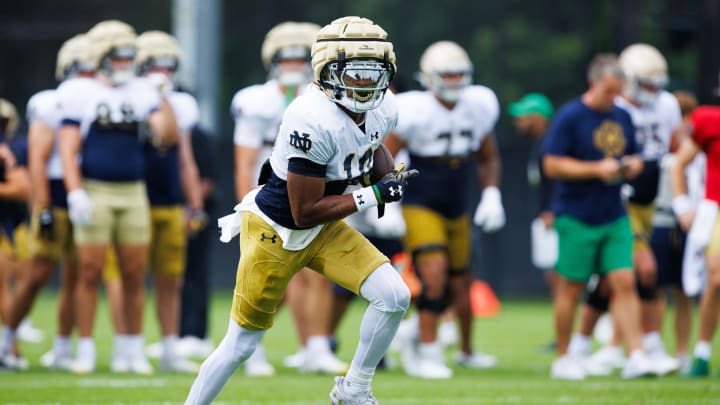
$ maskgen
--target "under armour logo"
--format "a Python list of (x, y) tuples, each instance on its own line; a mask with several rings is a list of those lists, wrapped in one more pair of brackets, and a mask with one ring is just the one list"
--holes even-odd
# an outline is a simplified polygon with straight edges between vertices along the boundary
[(306, 133), (299, 134), (297, 130), (290, 134), (290, 145), (306, 153), (311, 149), (312, 145), (312, 141), (309, 139), (310, 135)]
[(390, 187), (389, 189), (390, 195), (394, 197), (400, 195), (398, 196), (402, 196), (402, 186), (398, 185), (397, 187)]
[(357, 195), (356, 197), (357, 201), (357, 205), (361, 205), (365, 204), (365, 203), (363, 199), (362, 195)]
[(375, 133), (370, 135), (371, 140), (374, 141), (379, 139), (379, 132), (376, 131)]
[(261, 236), (260, 241), (271, 240), (271, 243), (276, 243), (276, 241), (277, 235), (273, 235), (270, 237), (267, 236), (263, 233), (261, 233)]

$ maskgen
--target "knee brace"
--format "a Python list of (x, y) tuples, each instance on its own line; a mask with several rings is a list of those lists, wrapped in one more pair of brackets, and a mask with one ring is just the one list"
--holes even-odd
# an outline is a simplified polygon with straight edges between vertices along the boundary
[(639, 297), (641, 301), (654, 301), (657, 297), (657, 283), (652, 283), (652, 285), (644, 285), (638, 280), (636, 283), (637, 292)]
[(599, 288), (596, 288), (587, 294), (585, 302), (589, 306), (598, 311), (603, 313), (608, 311), (609, 307), (610, 298), (606, 295), (601, 292)]
[(449, 306), (451, 295), (449, 283), (446, 283), (444, 287), (444, 291), (442, 296), (438, 298), (429, 298), (424, 283), (420, 295), (416, 301), (416, 306), (418, 310), (424, 310), (439, 314), (441, 313)]

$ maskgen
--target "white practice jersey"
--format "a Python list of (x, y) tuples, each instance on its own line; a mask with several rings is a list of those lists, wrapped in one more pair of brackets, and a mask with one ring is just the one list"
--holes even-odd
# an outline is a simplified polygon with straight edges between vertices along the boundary
[(46, 171), (47, 175), (50, 180), (58, 180), (63, 178), (63, 173), (62, 164), (59, 152), (59, 146), (58, 131), (62, 122), (56, 91), (57, 90), (43, 90), (33, 95), (28, 102), (27, 107), (27, 120), (30, 125), (36, 121), (41, 122), (49, 127), (53, 130), (54, 142), (53, 149), (49, 158), (46, 164)]
[(189, 135), (197, 124), (199, 120), (199, 108), (196, 99), (188, 93), (173, 91), (166, 96), (174, 112), (178, 127), (181, 135)]
[(488, 133), (492, 131), (499, 117), (499, 103), (494, 91), (484, 86), (474, 85), (464, 88), (454, 108), (450, 110), (443, 106), (430, 91), (414, 91), (402, 93), (397, 96), (399, 119), (395, 134), (404, 141), (410, 154), (425, 157), (454, 156), (464, 157), (479, 149), (482, 141)]
[(75, 79), (63, 83), (58, 89), (58, 93), (64, 123), (69, 120), (80, 124), (82, 137), (87, 137), (91, 125), (96, 122), (102, 125), (120, 125), (146, 121), (151, 113), (159, 108), (161, 103), (161, 96), (155, 87), (145, 78), (136, 78), (123, 85), (116, 87), (105, 86), (92, 79), (86, 79), (81, 82)]
[[(671, 227), (675, 226), (676, 220), (672, 210), (672, 201), (673, 197), (671, 189), (669, 171), (674, 164), (676, 159), (674, 154), (667, 154), (662, 159), (660, 163), (660, 178), (657, 197), (655, 201), (656, 209), (653, 219), (653, 225), (661, 227)], [(699, 203), (704, 197), (705, 190), (706, 160), (706, 156), (701, 151), (686, 169), (687, 189), (687, 194), (695, 204)]]
[[(235, 123), (234, 134), (234, 145), (258, 149), (258, 154), (254, 167), (253, 178), (257, 180), (262, 165), (270, 156), (274, 142), (277, 136), (281, 121), (288, 104), (287, 96), (280, 90), (280, 84), (274, 79), (263, 84), (255, 85), (239, 90), (232, 99), (231, 110)], [(308, 86), (301, 86), (298, 88), (300, 95), (306, 90)]]
[(636, 130), (636, 142), (642, 147), (644, 161), (659, 161), (668, 151), (672, 134), (680, 124), (682, 119), (680, 108), (676, 98), (670, 93), (663, 90), (654, 104), (648, 107), (642, 107), (632, 104), (622, 97), (616, 97), (616, 104), (629, 112)]
[(83, 141), (81, 153), (81, 168), (83, 177), (101, 181), (120, 182), (141, 181), (145, 176), (144, 138), (148, 135), (145, 125), (151, 113), (161, 107), (162, 99), (160, 93), (146, 78), (136, 78), (123, 85), (116, 87), (105, 86), (94, 80), (79, 81), (76, 79), (64, 82), (58, 89), (58, 95), (63, 123), (79, 125)]
[(321, 91), (315, 85), (308, 92), (291, 103), (284, 115), (270, 160), (273, 171), (281, 180), (287, 180), (288, 161), (293, 158), (303, 158), (326, 167), (325, 180), (332, 181), (356, 179), (369, 172), (373, 163), (373, 152), (377, 149), (384, 139), (396, 126), (398, 113), (396, 97), (388, 91), (379, 107), (366, 113), (365, 132), (361, 130), (356, 123)]
[(383, 140), (394, 128), (397, 122), (397, 106), (394, 94), (387, 92), (379, 107), (366, 113), (365, 131), (361, 130), (358, 126), (337, 104), (333, 102), (317, 86), (311, 86), (305, 93), (290, 104), (285, 113), (270, 159), (272, 173), (267, 181), (258, 191), (249, 193), (235, 210), (255, 212), (277, 231), (283, 242), (283, 247), (289, 250), (298, 250), (304, 248), (316, 237), (324, 226), (320, 225), (304, 229), (297, 229), (292, 216), (287, 189), (288, 166), (291, 159), (298, 158), (314, 163), (325, 172), (326, 194), (340, 194), (349, 192), (358, 186), (350, 185), (350, 180), (356, 181), (371, 170), (373, 162), (373, 152), (379, 147)]

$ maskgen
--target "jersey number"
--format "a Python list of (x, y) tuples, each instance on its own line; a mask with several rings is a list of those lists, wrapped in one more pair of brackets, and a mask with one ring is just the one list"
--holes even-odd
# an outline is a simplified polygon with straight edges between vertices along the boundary
[[(449, 156), (452, 143), (452, 132), (444, 132), (437, 135), (437, 139), (446, 140), (447, 144), (446, 149), (443, 156)], [(469, 141), (472, 137), (472, 130), (461, 130), (459, 134), (460, 138), (468, 138)]]
[(347, 155), (343, 162), (343, 168), (345, 172), (347, 180), (351, 180), (353, 177), (357, 177), (370, 171), (372, 164), (372, 160), (373, 152), (372, 148), (368, 148), (363, 154), (359, 156), (357, 166), (360, 173), (356, 176), (352, 176), (353, 168), (353, 164), (355, 160), (356, 155), (355, 153), (351, 153)]

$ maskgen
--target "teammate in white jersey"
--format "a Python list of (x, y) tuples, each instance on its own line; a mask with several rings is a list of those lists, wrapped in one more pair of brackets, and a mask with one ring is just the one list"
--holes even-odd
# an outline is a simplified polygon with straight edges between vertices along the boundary
[(92, 336), (99, 281), (106, 260), (108, 245), (115, 244), (122, 275), (125, 323), (128, 330), (127, 349), (131, 357), (129, 372), (148, 373), (153, 371), (143, 353), (142, 319), (144, 304), (144, 276), (149, 238), (149, 210), (144, 181), (145, 170), (144, 137), (150, 138), (157, 146), (173, 144), (177, 138), (177, 125), (170, 105), (147, 80), (134, 78), (135, 33), (132, 27), (119, 21), (112, 20), (98, 23), (87, 34), (91, 44), (92, 61), (97, 70), (98, 81), (91, 83), (65, 83), (58, 88), (58, 98), (63, 121), (60, 131), (60, 149), (68, 195), (69, 216), (73, 224), (79, 262), (79, 280), (76, 289), (76, 320), (80, 335), (77, 357), (73, 365), (74, 372), (86, 373), (94, 371), (96, 360), (95, 347)]
[(225, 338), (204, 363), (187, 399), (187, 404), (208, 404), (215, 398), (237, 367), (247, 359), (272, 323), (288, 282), (297, 271), (307, 266), (367, 299), (370, 303), (360, 327), (360, 340), (349, 371), (345, 377), (337, 377), (329, 398), (334, 405), (377, 404), (369, 386), (378, 363), (388, 347), (409, 304), (409, 293), (401, 278), (383, 255), (341, 219), (356, 211), (400, 200), (407, 186), (407, 181), (415, 172), (405, 172), (402, 167), (387, 174), (375, 184), (360, 183), (371, 172), (374, 151), (396, 124), (397, 108), (394, 97), (385, 91), (396, 69), (394, 51), (385, 31), (368, 19), (357, 17), (343, 17), (324, 27), (318, 34), (311, 53), (316, 82), (290, 105), (284, 115), (263, 186), (249, 193), (236, 208), (236, 213), (220, 219), (224, 240), (228, 241), (240, 231), (241, 254), (230, 321)]
[[(179, 132), (178, 144), (159, 146), (147, 141), (143, 144), (146, 164), (144, 176), (150, 204), (151, 228), (151, 239), (149, 251), (149, 266), (153, 276), (156, 308), (162, 339), (160, 344), (151, 346), (148, 352), (160, 358), (159, 370), (196, 373), (198, 365), (179, 356), (176, 349), (178, 337), (180, 306), (180, 294), (185, 266), (186, 234), (183, 201), (184, 193), (189, 205), (190, 216), (201, 221), (204, 216), (198, 170), (193, 156), (190, 133), (198, 122), (199, 114), (197, 102), (190, 94), (174, 91), (173, 76), (180, 62), (180, 50), (175, 38), (161, 31), (149, 31), (138, 36), (135, 63), (139, 76), (147, 78), (170, 103), (177, 121)], [(130, 358), (123, 351), (124, 337), (120, 334), (117, 338), (117, 349), (111, 367), (117, 371), (127, 370)], [(104, 278), (120, 281), (120, 275), (116, 266), (105, 270)]]
[[(677, 370), (679, 362), (666, 353), (660, 334), (661, 316), (661, 307), (657, 292), (657, 264), (649, 243), (652, 231), (652, 220), (660, 176), (660, 161), (668, 152), (672, 134), (679, 126), (682, 120), (680, 108), (676, 98), (664, 89), (668, 81), (667, 64), (661, 53), (655, 48), (646, 44), (635, 44), (627, 47), (619, 56), (619, 62), (627, 77), (623, 92), (616, 100), (616, 104), (629, 112), (636, 130), (636, 142), (643, 147), (644, 168), (641, 174), (630, 182), (627, 209), (634, 236), (633, 254), (635, 269), (637, 273), (637, 286), (642, 308), (643, 340), (645, 350), (662, 374)], [(589, 345), (589, 337), (598, 316), (608, 310), (609, 294), (602, 280), (597, 288), (588, 297), (580, 332), (573, 339), (583, 352)], [(589, 359), (590, 367), (602, 375), (622, 366), (622, 352), (618, 328), (614, 328), (615, 335), (609, 346), (601, 349)]]
[(416, 304), (419, 314), (419, 344), (402, 357), (406, 372), (420, 378), (451, 378), (452, 370), (447, 367), (437, 338), (438, 318), (452, 301), (460, 319), (462, 346), (457, 362), (462, 365), (478, 368), (491, 367), (497, 360), (492, 356), (473, 351), (470, 338), (472, 318), (470, 311), (469, 290), (472, 279), (470, 268), (471, 227), (467, 204), (471, 188), (468, 182), (476, 168), (480, 170), (482, 197), (472, 220), (486, 232), (495, 232), (505, 224), (505, 216), (499, 189), (500, 160), (493, 133), (499, 114), (499, 103), (493, 91), (485, 86), (472, 85), (472, 64), (465, 50), (451, 40), (433, 43), (424, 53), (420, 62), (420, 79), (427, 91), (408, 92), (398, 95), (399, 113), (398, 127), (385, 143), (393, 154), (404, 146), (409, 151), (412, 167), (423, 173), (416, 181), (424, 186), (408, 190), (402, 203), (407, 230), (404, 240), (405, 250), (412, 253), (416, 270), (424, 285)]
[[(269, 80), (263, 84), (249, 86), (237, 92), (233, 98), (231, 110), (235, 120), (234, 140), (235, 146), (235, 181), (237, 200), (241, 201), (245, 195), (257, 185), (262, 165), (269, 158), (285, 108), (299, 95), (303, 93), (314, 77), (310, 63), (310, 50), (320, 26), (312, 23), (291, 21), (278, 24), (268, 32), (262, 44), (261, 53), (263, 63), (268, 72)], [(329, 280), (308, 269), (303, 269), (291, 281), (287, 289), (286, 300), (293, 316), (302, 348), (297, 353), (285, 359), (285, 365), (299, 368), (306, 372), (344, 373), (348, 366), (332, 354), (328, 340), (329, 330), (329, 313), (331, 305), (331, 293)], [(245, 374), (249, 376), (268, 376), (274, 374), (274, 369), (266, 359), (263, 346), (259, 346), (245, 364)], [(312, 353), (307, 353), (307, 349), (312, 349)]]
[[(73, 295), (75, 290), (74, 281), (77, 277), (77, 263), (71, 225), (68, 215), (62, 165), (58, 148), (57, 132), (62, 122), (55, 90), (43, 90), (30, 97), (27, 107), (30, 178), (33, 190), (31, 204), (32, 210), (31, 231), (29, 237), (29, 254), (31, 262), (28, 276), (21, 279), (5, 325), (14, 335), (21, 321), (30, 311), (39, 292), (49, 279), (58, 263), (62, 261), (63, 267), (58, 303), (58, 333), (51, 352), (42, 357), (43, 363), (50, 368), (68, 369), (72, 359), (71, 334), (73, 326), (74, 310)], [(56, 78), (60, 82), (93, 80), (94, 68), (90, 61), (90, 42), (84, 34), (79, 34), (66, 41), (57, 53)]]

